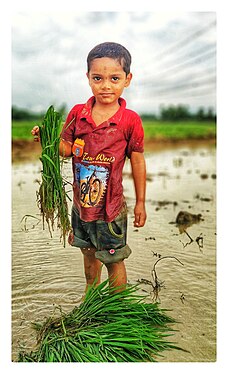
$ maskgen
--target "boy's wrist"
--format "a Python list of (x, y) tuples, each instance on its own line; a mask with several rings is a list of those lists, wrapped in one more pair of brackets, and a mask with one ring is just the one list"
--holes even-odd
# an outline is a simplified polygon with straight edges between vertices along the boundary
[(145, 199), (136, 199), (136, 204), (140, 204), (145, 205)]

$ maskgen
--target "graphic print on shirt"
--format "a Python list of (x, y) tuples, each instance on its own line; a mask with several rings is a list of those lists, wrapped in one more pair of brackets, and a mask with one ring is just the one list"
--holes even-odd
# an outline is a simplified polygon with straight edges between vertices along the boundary
[(81, 163), (76, 163), (75, 166), (76, 180), (80, 189), (80, 203), (82, 207), (88, 208), (96, 206), (101, 202), (103, 197), (104, 197), (107, 185), (108, 175), (109, 177), (109, 171), (108, 167), (105, 167), (97, 165), (90, 164), (86, 165)]

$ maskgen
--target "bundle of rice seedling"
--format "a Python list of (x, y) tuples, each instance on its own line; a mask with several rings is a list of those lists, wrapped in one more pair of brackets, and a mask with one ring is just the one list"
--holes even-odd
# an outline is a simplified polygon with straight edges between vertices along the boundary
[(108, 280), (96, 287), (92, 287), (87, 291), (84, 301), (77, 307), (67, 314), (61, 312), (61, 316), (57, 318), (52, 317), (48, 318), (44, 324), (40, 325), (35, 324), (38, 329), (38, 346), (37, 350), (30, 353), (20, 353), (19, 357), (19, 361), (24, 362), (149, 362), (156, 361), (156, 357), (160, 355), (162, 351), (169, 349), (181, 349), (172, 343), (167, 341), (167, 337), (173, 334), (173, 330), (169, 325), (175, 323), (174, 319), (170, 317), (166, 314), (166, 310), (160, 309), (158, 303), (146, 303), (144, 297), (139, 295), (135, 286), (130, 286), (119, 292), (115, 292), (115, 289), (109, 289)]
[(68, 212), (68, 208), (66, 199), (67, 197), (61, 174), (61, 167), (59, 151), (59, 147), (60, 137), (59, 138), (60, 127), (62, 123), (62, 118), (60, 114), (54, 110), (54, 106), (50, 106), (46, 113), (41, 126), (39, 126), (39, 130), (42, 153), (40, 158), (43, 166), (42, 173), (42, 181), (37, 196), (38, 205), (41, 211), (43, 218), (43, 227), (46, 220), (51, 236), (54, 229), (54, 221), (57, 220), (57, 227), (61, 229), (61, 236), (65, 247), (65, 238), (70, 229), (70, 222)]

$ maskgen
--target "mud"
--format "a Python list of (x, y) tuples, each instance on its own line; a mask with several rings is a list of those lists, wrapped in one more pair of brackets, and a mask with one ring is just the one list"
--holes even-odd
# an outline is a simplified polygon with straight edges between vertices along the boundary
[[(175, 327), (176, 331), (171, 339), (189, 352), (177, 351), (166, 351), (159, 361), (164, 362), (212, 362), (216, 360), (216, 177), (216, 163), (215, 146), (209, 143), (196, 146), (181, 144), (176, 147), (164, 147), (159, 150), (149, 149), (145, 152), (148, 173), (147, 188), (147, 222), (145, 228), (137, 229), (133, 226), (134, 191), (129, 162), (127, 162), (124, 172), (124, 190), (128, 205), (129, 216), (128, 243), (132, 250), (132, 254), (126, 261), (129, 284), (138, 284), (142, 293), (150, 299), (154, 301), (154, 281), (157, 281), (156, 298), (162, 307), (170, 310), (170, 314), (180, 322)], [(80, 251), (67, 245), (65, 249), (59, 239), (59, 231), (55, 231), (52, 239), (47, 229), (43, 230), (42, 224), (36, 202), (36, 194), (41, 166), (39, 160), (34, 158), (30, 161), (14, 163), (12, 169), (13, 174), (12, 231), (12, 359), (16, 362), (18, 353), (23, 347), (27, 350), (34, 349), (36, 335), (31, 326), (31, 321), (42, 321), (53, 312), (54, 308), (60, 305), (63, 311), (70, 311), (81, 297), (85, 286), (82, 257)], [(203, 218), (181, 231), (174, 221), (181, 210), (194, 214), (201, 214)], [(65, 165), (64, 176), (71, 181), (71, 163)], [(106, 278), (107, 274), (104, 268), (102, 278)], [(201, 178), (204, 173), (209, 178)], [(156, 279), (153, 276), (156, 269)]]

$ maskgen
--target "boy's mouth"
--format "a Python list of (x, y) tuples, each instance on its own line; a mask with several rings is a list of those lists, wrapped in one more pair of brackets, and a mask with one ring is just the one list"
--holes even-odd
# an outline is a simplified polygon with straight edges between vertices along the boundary
[(108, 96), (113, 95), (113, 93), (107, 92), (108, 93), (105, 92), (100, 94), (102, 96)]

